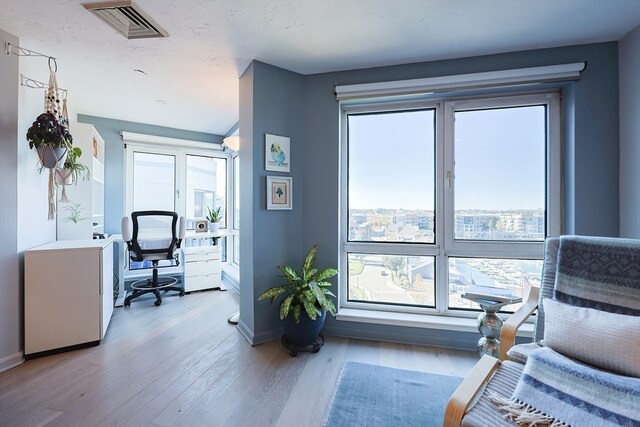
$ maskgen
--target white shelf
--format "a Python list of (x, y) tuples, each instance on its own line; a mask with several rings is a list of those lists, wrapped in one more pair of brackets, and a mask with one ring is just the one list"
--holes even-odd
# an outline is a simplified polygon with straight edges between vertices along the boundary
[[(57, 228), (57, 240), (84, 239), (92, 239), (94, 232), (102, 233), (104, 229), (104, 156), (105, 145), (104, 141), (91, 124), (72, 122), (68, 128), (73, 137), (73, 146), (78, 147), (83, 151), (78, 161), (86, 166), (90, 172), (91, 179), (86, 181), (80, 181), (65, 188), (71, 204), (78, 204), (81, 211), (80, 217), (84, 219), (75, 223), (65, 220), (69, 213), (64, 210), (70, 205), (58, 202)], [(94, 148), (95, 141), (97, 158), (93, 156)]]

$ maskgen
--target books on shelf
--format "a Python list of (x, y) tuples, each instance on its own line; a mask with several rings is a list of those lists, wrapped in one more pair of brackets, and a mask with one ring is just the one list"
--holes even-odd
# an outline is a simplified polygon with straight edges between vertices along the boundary
[(466, 292), (462, 294), (462, 298), (473, 299), (483, 299), (489, 301), (508, 303), (514, 303), (523, 301), (521, 297), (512, 293), (510, 289), (503, 288), (499, 288), (488, 286), (472, 285)]

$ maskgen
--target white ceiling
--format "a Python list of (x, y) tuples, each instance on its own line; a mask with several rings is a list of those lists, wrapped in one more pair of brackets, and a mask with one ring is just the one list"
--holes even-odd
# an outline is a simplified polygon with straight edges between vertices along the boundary
[[(255, 59), (304, 74), (576, 44), (618, 40), (640, 24), (640, 0), (341, 0), (328, 1), (322, 0), (133, 0), (170, 34), (166, 39), (127, 40), (83, 8), (81, 0), (0, 0), (0, 28), (20, 38), (20, 45), (58, 58), (58, 84), (70, 90), (69, 101), (79, 113), (224, 135), (238, 120), (239, 77), (251, 61)], [(29, 77), (46, 81), (48, 74), (43, 59), (43, 73)]]

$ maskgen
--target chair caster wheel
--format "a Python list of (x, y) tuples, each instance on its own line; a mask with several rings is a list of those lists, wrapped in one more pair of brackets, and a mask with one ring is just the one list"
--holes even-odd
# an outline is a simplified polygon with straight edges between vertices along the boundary
[(124, 307), (130, 307), (131, 303), (129, 301), (125, 301), (124, 303)]
[(291, 357), (296, 357), (298, 354), (298, 352), (296, 351), (290, 351), (289, 353)]
[(183, 297), (185, 295), (184, 291), (180, 291), (179, 296), (179, 297)]
[(155, 301), (154, 304), (156, 307), (160, 306), (162, 302), (160, 301)]

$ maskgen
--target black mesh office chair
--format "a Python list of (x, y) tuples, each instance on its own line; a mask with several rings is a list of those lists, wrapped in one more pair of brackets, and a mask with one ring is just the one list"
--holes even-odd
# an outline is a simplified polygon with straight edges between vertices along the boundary
[(132, 213), (133, 232), (131, 233), (129, 217), (122, 218), (122, 236), (127, 245), (131, 261), (138, 262), (151, 261), (153, 270), (152, 278), (137, 280), (131, 285), (133, 292), (125, 298), (124, 306), (128, 307), (133, 299), (148, 293), (152, 293), (156, 296), (155, 306), (160, 306), (162, 302), (160, 291), (177, 291), (181, 297), (185, 294), (183, 285), (177, 285), (178, 279), (174, 277), (158, 279), (158, 263), (162, 260), (174, 260), (178, 263), (176, 251), (180, 246), (185, 234), (185, 221), (183, 217), (179, 217), (179, 227), (177, 213), (169, 211), (138, 211)]

